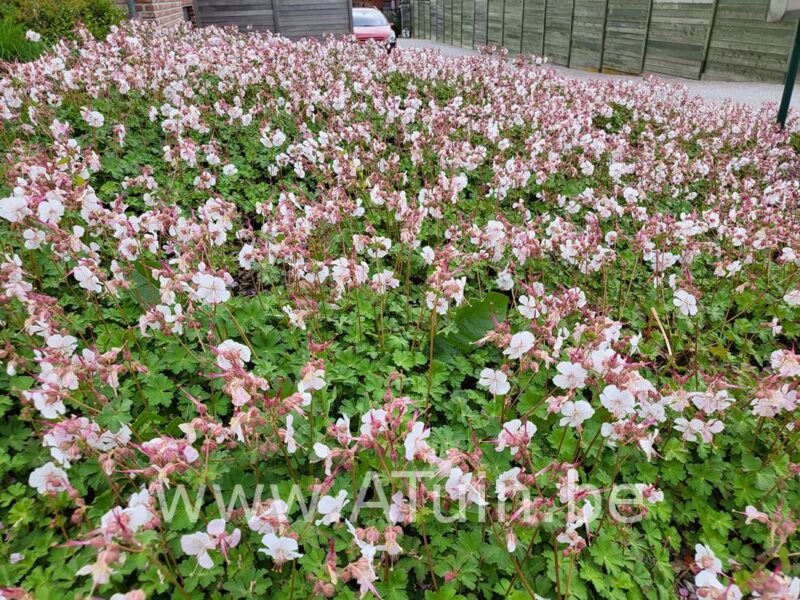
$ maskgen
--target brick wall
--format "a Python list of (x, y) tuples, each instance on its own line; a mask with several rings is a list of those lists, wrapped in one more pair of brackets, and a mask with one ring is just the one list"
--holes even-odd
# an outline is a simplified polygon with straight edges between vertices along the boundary
[[(192, 7), (192, 0), (135, 0), (136, 14), (136, 19), (150, 20), (166, 26), (175, 25), (185, 20), (183, 6)], [(117, 0), (118, 4), (127, 10), (127, 4), (126, 0)]]

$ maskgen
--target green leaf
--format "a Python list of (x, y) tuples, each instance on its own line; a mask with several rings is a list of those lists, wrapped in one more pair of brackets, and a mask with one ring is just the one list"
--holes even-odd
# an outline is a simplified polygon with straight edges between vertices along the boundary
[(495, 328), (493, 317), (498, 321), (505, 320), (509, 299), (503, 294), (491, 292), (478, 302), (466, 305), (457, 310), (453, 316), (452, 323), (456, 328), (455, 332), (437, 335), (434, 339), (434, 357), (442, 359), (446, 359), (449, 355), (456, 354), (460, 351), (466, 352), (474, 350), (474, 343), (485, 336), (487, 332)]

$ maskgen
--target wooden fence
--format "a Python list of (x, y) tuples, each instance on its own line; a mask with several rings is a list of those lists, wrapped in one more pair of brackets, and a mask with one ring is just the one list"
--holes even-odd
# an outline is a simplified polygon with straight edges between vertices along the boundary
[(783, 80), (794, 33), (795, 23), (766, 23), (767, 0), (411, 0), (411, 29), (414, 36), (468, 48), (490, 45), (502, 46), (515, 53), (544, 55), (555, 64), (596, 71), (629, 73), (651, 72), (696, 79), (700, 78), (779, 82)]
[(280, 33), (288, 38), (313, 37), (321, 37), (326, 34), (348, 34), (352, 32), (352, 7), (351, 0), (194, 0), (195, 19), (198, 26), (213, 25), (235, 25), (242, 28), (249, 27), (258, 30), (268, 30)]

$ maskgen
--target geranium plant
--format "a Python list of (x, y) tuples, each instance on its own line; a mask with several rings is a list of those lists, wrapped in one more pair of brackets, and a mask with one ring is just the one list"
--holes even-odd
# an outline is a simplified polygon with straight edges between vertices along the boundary
[(708, 104), (665, 82), (569, 81), (525, 57), (512, 62), (492, 53), (453, 60), (423, 51), (386, 52), (348, 40), (302, 41), (211, 28), (166, 30), (131, 22), (98, 42), (87, 35), (62, 43), (34, 62), (11, 66), (0, 82), (0, 132), (6, 157), (0, 201), (0, 356), (6, 373), (0, 379), (0, 598), (210, 598), (673, 598), (798, 598), (798, 376), (800, 155), (789, 134), (776, 129), (770, 111)]

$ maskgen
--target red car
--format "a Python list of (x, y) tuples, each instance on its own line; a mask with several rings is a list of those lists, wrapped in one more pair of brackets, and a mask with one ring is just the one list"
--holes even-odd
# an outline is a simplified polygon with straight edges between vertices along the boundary
[(374, 8), (353, 8), (353, 31), (358, 41), (374, 40), (383, 44), (390, 52), (396, 45), (396, 35), (387, 19), (381, 12)]

